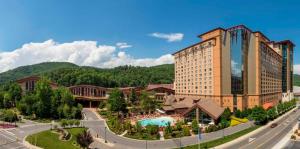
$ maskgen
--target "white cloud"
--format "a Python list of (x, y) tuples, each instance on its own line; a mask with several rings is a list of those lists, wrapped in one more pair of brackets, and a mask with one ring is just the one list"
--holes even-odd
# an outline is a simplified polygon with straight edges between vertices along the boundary
[(149, 34), (150, 36), (158, 38), (165, 39), (169, 42), (173, 42), (180, 41), (183, 39), (184, 35), (183, 33), (170, 33), (168, 34), (164, 33), (160, 33), (157, 32)]
[(294, 74), (299, 74), (300, 76), (300, 64), (296, 64), (295, 66), (294, 64)]
[(170, 53), (157, 58), (135, 58), (124, 52), (118, 52), (115, 46), (105, 45), (98, 45), (96, 41), (75, 41), (68, 43), (58, 43), (53, 40), (49, 40), (39, 43), (32, 43), (24, 44), (22, 47), (9, 52), (0, 52), (0, 73), (20, 66), (34, 64), (44, 62), (69, 62), (74, 63), (78, 65), (85, 66), (92, 66), (104, 68), (110, 68), (123, 65), (144, 66), (152, 66), (156, 65), (173, 63), (173, 57)]
[(119, 42), (115, 44), (117, 45), (116, 46), (121, 49), (128, 48), (132, 47), (132, 45), (129, 45), (125, 42)]

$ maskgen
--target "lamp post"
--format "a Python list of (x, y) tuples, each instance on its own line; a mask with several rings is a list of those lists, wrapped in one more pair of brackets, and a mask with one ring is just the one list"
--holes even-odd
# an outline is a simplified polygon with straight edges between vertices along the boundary
[(146, 141), (146, 149), (147, 149), (147, 139)]
[(105, 143), (107, 143), (106, 136), (106, 129), (107, 129), (105, 125)]

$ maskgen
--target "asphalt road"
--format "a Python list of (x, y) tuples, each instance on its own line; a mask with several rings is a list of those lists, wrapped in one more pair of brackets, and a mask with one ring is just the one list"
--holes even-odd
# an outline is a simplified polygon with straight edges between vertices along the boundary
[(19, 127), (10, 129), (0, 130), (0, 149), (23, 149), (27, 148), (22, 144), (22, 142), (25, 136), (36, 133), (38, 133), (38, 132), (50, 129), (50, 124), (40, 124), (30, 121), (25, 121), (25, 123), (18, 123)]
[[(292, 113), (284, 117), (279, 121), (277, 122), (278, 126), (274, 128), (271, 128), (269, 127), (253, 135), (248, 138), (246, 138), (239, 142), (228, 147), (226, 148), (229, 149), (238, 149), (236, 148), (245, 149), (270, 149), (276, 145), (291, 129), (292, 131), (293, 126), (297, 123), (297, 120), (300, 115), (300, 110), (295, 111), (297, 112), (292, 112)], [(249, 138), (253, 138), (254, 140), (250, 142), (249, 143)]]

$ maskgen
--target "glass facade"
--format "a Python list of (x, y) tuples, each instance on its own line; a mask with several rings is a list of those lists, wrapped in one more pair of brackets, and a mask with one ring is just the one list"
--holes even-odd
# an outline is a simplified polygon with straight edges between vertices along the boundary
[(230, 31), (230, 36), (231, 64), (231, 93), (234, 94), (243, 94), (244, 88), (243, 86), (244, 82), (243, 77), (244, 79), (244, 70), (245, 66), (244, 59), (245, 59), (246, 47), (248, 47), (247, 36), (248, 38), (247, 30), (242, 28), (238, 28), (240, 29), (235, 29)]
[(290, 87), (290, 91), (293, 92), (293, 50), (291, 47), (290, 52), (290, 71), (291, 69), (290, 74), (290, 83), (291, 83)]
[(283, 45), (282, 48), (282, 92), (287, 92), (287, 45)]

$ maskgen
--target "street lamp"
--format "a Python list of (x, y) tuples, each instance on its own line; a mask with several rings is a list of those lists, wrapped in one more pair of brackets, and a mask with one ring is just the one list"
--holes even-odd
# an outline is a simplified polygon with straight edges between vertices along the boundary
[(147, 139), (146, 141), (146, 149), (147, 149)]
[(106, 136), (106, 129), (107, 129), (105, 125), (105, 143), (107, 143)]

